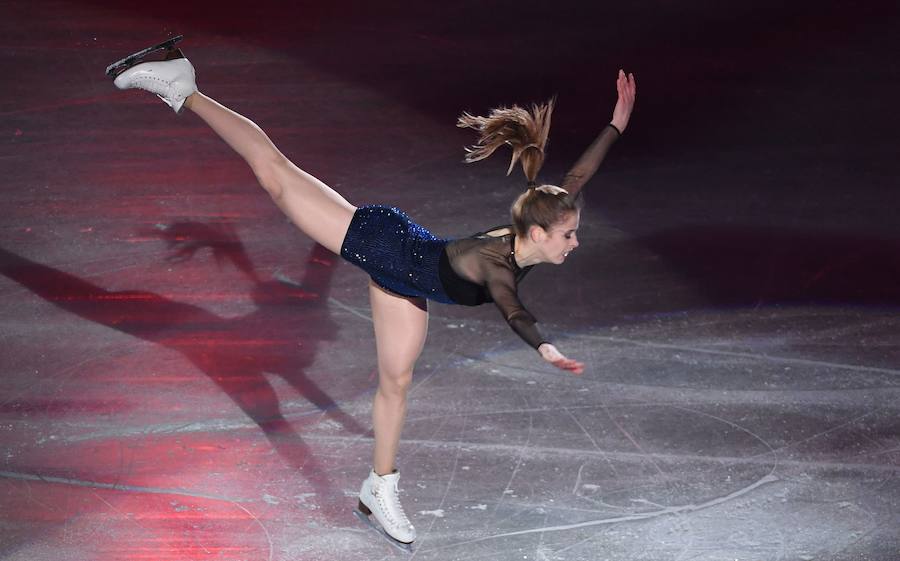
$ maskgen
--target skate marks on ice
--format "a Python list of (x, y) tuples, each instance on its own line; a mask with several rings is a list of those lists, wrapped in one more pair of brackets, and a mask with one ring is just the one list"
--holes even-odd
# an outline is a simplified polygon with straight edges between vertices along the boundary
[(593, 335), (580, 335), (580, 337), (616, 344), (622, 344), (655, 349), (678, 351), (738, 358), (776, 363), (836, 369), (865, 373), (879, 373), (900, 376), (900, 370), (887, 368), (833, 362), (771, 355), (763, 353), (754, 353), (705, 348), (693, 346), (671, 344), (614, 337)]
[(121, 483), (109, 483), (64, 477), (18, 472), (0, 471), (0, 478), (27, 481), (39, 482), (90, 488), (141, 493), (197, 498), (227, 502), (233, 504), (254, 502), (250, 499), (245, 499), (221, 496), (187, 489), (154, 487)]
[[(490, 488), (501, 490), (508, 481), (490, 468), (499, 466), (514, 469), (518, 450), (509, 445), (505, 459), (489, 450), (464, 444), (465, 456), (455, 474), (452, 502), (442, 504), (446, 514), (418, 555), (424, 559), (440, 559), (449, 554), (479, 556), (501, 551), (517, 552), (532, 559), (538, 546), (548, 559), (677, 559), (683, 552), (703, 558), (793, 558), (821, 551), (818, 542), (828, 536), (835, 548), (849, 547), (873, 527), (889, 528), (891, 495), (897, 471), (877, 473), (845, 467), (823, 469), (798, 465), (748, 482), (746, 477), (763, 466), (755, 463), (742, 470), (728, 469), (711, 457), (705, 467), (690, 461), (656, 461), (669, 476), (666, 480), (633, 462), (631, 472), (644, 473), (635, 477), (620, 466), (621, 478), (598, 478), (605, 458), (595, 457), (593, 477), (586, 476), (580, 493), (575, 494), (566, 474), (579, 473), (586, 462), (573, 451), (569, 462), (555, 460), (553, 451), (528, 457), (528, 470), (507, 489), (516, 492), (505, 497), (499, 509), (477, 507), (499, 503), (495, 498), (484, 499)], [(603, 558), (590, 554), (591, 545), (576, 545), (580, 540), (616, 543)], [(666, 483), (676, 483), (684, 497), (697, 496), (702, 500), (664, 500)], [(529, 480), (536, 482), (545, 473), (549, 482), (556, 477), (564, 480), (547, 490), (531, 489)], [(731, 557), (713, 555), (707, 548), (716, 543), (728, 545)], [(444, 473), (426, 483), (442, 488)], [(796, 535), (778, 537), (782, 528), (795, 528)], [(485, 458), (481, 465), (466, 469), (477, 455)], [(718, 496), (710, 493), (733, 485), (737, 488)], [(418, 498), (430, 506), (438, 501)], [(687, 473), (700, 471), (695, 478), (686, 477)], [(435, 442), (435, 457), (441, 455)], [(823, 492), (835, 497), (822, 497)]]
[[(434, 407), (410, 413), (409, 423), (428, 425), (428, 436), (411, 431), (407, 444), (451, 451), (453, 445), (463, 441), (463, 464), (470, 463), (469, 454), (493, 456), (492, 487), (501, 493), (495, 501), (465, 487), (484, 487), (473, 471), (435, 470), (438, 497), (448, 478), (455, 478), (455, 504), (440, 503), (447, 514), (419, 557), (436, 559), (453, 548), (477, 547), (486, 555), (513, 547), (523, 554), (540, 559), (596, 559), (578, 548), (594, 539), (599, 528), (614, 528), (612, 535), (640, 535), (666, 527), (683, 535), (650, 555), (621, 544), (621, 554), (637, 559), (714, 558), (710, 542), (725, 539), (735, 556), (752, 552), (776, 558), (814, 558), (825, 535), (843, 535), (848, 539), (827, 546), (852, 552), (862, 537), (886, 533), (888, 508), (898, 495), (890, 482), (896, 479), (897, 467), (890, 462), (860, 462), (889, 454), (896, 447), (882, 441), (891, 433), (890, 395), (868, 390), (891, 390), (895, 369), (815, 357), (786, 348), (783, 353), (733, 351), (715, 340), (683, 344), (663, 336), (663, 343), (631, 337), (596, 337), (592, 335), (572, 335), (566, 343), (572, 354), (587, 354), (600, 338), (606, 343), (600, 353), (618, 355), (603, 372), (574, 381), (534, 367), (516, 349), (491, 353), (486, 357), (461, 356), (455, 367), (465, 374), (453, 383), (471, 388), (466, 370), (480, 386), (461, 414), (456, 398), (446, 412)], [(814, 494), (833, 485), (837, 480), (860, 498), (840, 501), (841, 508), (871, 511), (872, 528), (864, 528), (827, 515), (798, 516), (795, 511), (829, 507), (808, 507), (803, 494)], [(539, 498), (506, 494), (528, 486), (528, 473), (522, 473), (523, 456), (532, 474), (554, 469), (553, 458), (567, 457), (569, 466), (553, 477), (571, 473), (565, 493), (556, 488)], [(649, 360), (645, 374), (668, 359), (673, 362), (656, 376), (654, 385), (605, 379), (624, 360)], [(695, 353), (695, 369), (729, 373), (715, 381), (729, 384), (701, 386), (681, 364), (685, 353)], [(678, 491), (663, 502), (641, 492), (641, 486), (670, 487), (675, 481)], [(615, 493), (625, 492), (632, 505), (656, 507), (648, 510), (618, 507), (605, 500)], [(688, 440), (660, 447), (663, 432), (647, 432), (648, 425), (671, 428), (671, 436)], [(584, 472), (586, 462), (593, 465), (594, 477), (604, 461), (611, 474), (599, 485)], [(650, 468), (643, 481), (629, 481), (629, 470), (617, 462)], [(457, 517), (469, 512), (491, 515), (480, 524), (459, 523)], [(471, 428), (486, 424), (486, 434), (463, 434), (463, 417)], [(842, 444), (855, 436), (869, 444), (857, 451)], [(610, 430), (632, 447), (610, 446)], [(847, 388), (840, 373), (864, 375)], [(544, 418), (554, 415), (573, 426), (566, 430)], [(774, 504), (780, 523), (772, 524), (766, 509)], [(585, 502), (599, 496), (593, 507), (565, 499), (566, 495)], [(632, 488), (609, 489), (621, 477)], [(871, 485), (886, 489), (886, 497), (876, 498)], [(753, 377), (734, 376), (746, 365)], [(727, 527), (741, 538), (728, 541)], [(797, 532), (783, 533), (781, 527), (797, 527)], [(559, 442), (549, 443), (547, 434), (559, 436)], [(538, 438), (533, 439), (534, 425), (540, 426)], [(531, 536), (530, 547), (519, 540)]]
[[(598, 529), (614, 527), (616, 532), (649, 524), (675, 526), (683, 533), (702, 511), (719, 514), (721, 508), (792, 481), (800, 470), (865, 470), (867, 476), (892, 469), (887, 465), (853, 465), (846, 456), (797, 454), (784, 458), (784, 452), (838, 434), (880, 414), (879, 409), (823, 418), (816, 430), (789, 430), (776, 436), (752, 414), (747, 422), (730, 407), (769, 399), (781, 406), (796, 400), (798, 394), (777, 395), (780, 388), (723, 392), (685, 384), (687, 369), (669, 354), (682, 354), (697, 345), (678, 345), (674, 348), (640, 346), (642, 355), (658, 352), (635, 385), (609, 379), (623, 360), (636, 356), (624, 349), (637, 347), (612, 340), (599, 351), (614, 360), (605, 368), (580, 379), (543, 369), (527, 349), (519, 349), (499, 325), (496, 337), (483, 337), (495, 328), (485, 327), (478, 349), (486, 348), (484, 340), (500, 341), (484, 360), (460, 356), (470, 340), (442, 338), (441, 318), (433, 315), (432, 337), (421, 363), (433, 365), (417, 383), (409, 424), (422, 426), (404, 441), (418, 454), (439, 454), (445, 465), (433, 471), (415, 467), (431, 491), (406, 490), (406, 499), (416, 496), (417, 505), (425, 510), (442, 509), (448, 514), (442, 519), (418, 516), (414, 523), (426, 529), (415, 552), (423, 559), (460, 544), (476, 545), (552, 537), (538, 545), (550, 559), (565, 548), (568, 559), (589, 559), (571, 543)], [(644, 429), (650, 424), (695, 426), (695, 433), (728, 445), (701, 453), (690, 440), (674, 441), (669, 448), (658, 447), (660, 434), (650, 435)], [(558, 476), (565, 484), (540, 497), (515, 496), (530, 473), (552, 470), (555, 455), (571, 460)], [(664, 500), (641, 491), (640, 485), (655, 485), (663, 490), (687, 471), (691, 460), (704, 461), (699, 478), (680, 481), (678, 500)], [(613, 513), (608, 507), (609, 483), (625, 478), (620, 492), (635, 505), (650, 505), (649, 511), (626, 508)], [(309, 443), (342, 442), (351, 449), (368, 442), (350, 431), (344, 435), (303, 434)], [(752, 357), (702, 353), (710, 358), (698, 367), (716, 370), (732, 359), (754, 363)], [(710, 534), (698, 524), (677, 548), (693, 548)], [(573, 354), (591, 349), (591, 335), (569, 337)], [(251, 428), (257, 423), (246, 416), (204, 421)], [(484, 476), (471, 463), (469, 451), (483, 457), (496, 469)], [(646, 372), (671, 362), (655, 387), (639, 383), (651, 378)], [(649, 467), (642, 481), (628, 480), (628, 465)], [(159, 425), (162, 432), (190, 432), (210, 427), (202, 423), (181, 428)], [(603, 480), (596, 465), (583, 468), (596, 458), (602, 459), (613, 475)], [(362, 323), (369, 323), (362, 307), (353, 315), (348, 307), (336, 306)], [(740, 465), (746, 466), (741, 477), (727, 482), (727, 470)], [(765, 480), (777, 459), (781, 482)], [(621, 435), (620, 446), (610, 446), (612, 433)], [(892, 373), (869, 371), (872, 381)], [(815, 395), (817, 400), (833, 399), (836, 393)], [(674, 558), (673, 550), (665, 550), (659, 559)], [(465, 507), (475, 503), (487, 505), (483, 511)], [(448, 471), (449, 455), (454, 454), (453, 466)], [(717, 482), (715, 487), (704, 485), (702, 480)], [(447, 360), (454, 362), (447, 368), (439, 367)], [(873, 516), (875, 528), (881, 518)], [(678, 410), (683, 417), (671, 417)]]
[[(500, 458), (506, 454), (512, 464), (509, 477), (492, 484), (498, 489), (503, 486), (490, 511), (491, 515), (479, 530), (491, 529), (506, 525), (523, 526), (527, 516), (521, 521), (513, 520), (523, 514), (542, 513), (545, 521), (551, 517), (558, 519), (582, 518), (586, 515), (609, 514), (610, 510), (623, 511), (622, 507), (603, 508), (573, 507), (566, 499), (567, 492), (577, 497), (576, 502), (588, 502), (578, 491), (585, 465), (593, 456), (605, 463), (615, 472), (614, 461), (625, 467), (618, 472), (641, 471), (636, 465), (647, 464), (652, 466), (646, 484), (652, 487), (664, 487), (667, 481), (680, 479), (678, 468), (691, 461), (677, 454), (662, 458), (655, 454), (642, 451), (636, 453), (606, 452), (599, 445), (596, 450), (580, 451), (576, 449), (556, 450), (531, 443), (536, 416), (541, 417), (552, 414), (548, 411), (532, 411), (527, 414), (529, 428), (522, 445), (494, 444), (465, 441), (457, 443), (473, 454), (493, 456), (487, 463), (501, 463)], [(625, 508), (630, 514), (594, 518), (567, 524), (547, 525), (506, 532), (498, 532), (468, 540), (439, 543), (426, 551), (438, 551), (491, 541), (535, 534), (543, 541), (545, 534), (623, 523), (644, 521), (667, 516), (678, 517), (721, 505), (752, 493), (764, 485), (777, 481), (774, 461), (752, 462), (748, 469), (756, 471), (763, 467), (765, 474), (755, 481), (724, 495), (697, 502), (662, 507), (653, 501), (640, 499), (641, 492), (631, 499), (631, 503), (655, 506), (660, 508), (635, 512), (636, 507)], [(561, 484), (541, 499), (527, 501), (517, 496), (515, 489), (519, 485), (526, 485), (536, 471), (550, 470), (559, 465), (559, 458), (567, 456), (567, 464), (581, 464), (577, 469), (575, 488), (567, 486), (564, 492)], [(709, 479), (716, 479), (717, 469), (730, 460), (723, 458), (707, 457), (705, 470)], [(532, 472), (523, 476), (523, 481), (516, 480), (525, 462), (531, 464)], [(746, 429), (767, 452), (773, 450), (765, 441)], [(470, 422), (478, 424), (480, 415), (465, 415)], [(456, 478), (458, 457), (448, 477)], [(468, 487), (467, 475), (463, 475), (458, 487)], [(462, 466), (462, 473), (475, 476), (468, 466)], [(459, 516), (460, 510), (454, 508), (457, 514), (449, 514), (449, 519)], [(542, 550), (552, 553), (552, 547), (545, 545)], [(498, 417), (492, 413), (484, 413), (482, 417)], [(581, 431), (587, 430), (582, 423), (576, 423)], [(440, 505), (445, 506), (446, 491)], [(733, 458), (738, 465), (741, 458)], [(540, 424), (545, 424), (547, 419), (541, 419)], [(515, 415), (515, 411), (509, 413), (503, 416)], [(474, 481), (475, 487), (483, 482)]]
[(776, 482), (780, 479), (773, 475), (767, 475), (752, 484), (745, 487), (726, 496), (716, 498), (700, 504), (693, 504), (664, 508), (659, 510), (624, 516), (592, 520), (572, 524), (534, 528), (510, 532), (495, 534), (463, 542), (456, 543), (449, 547), (455, 547), (483, 541), (539, 533), (556, 532), (609, 524), (646, 520), (663, 516), (694, 512), (716, 506), (735, 499), (753, 491), (766, 484)]
[[(469, 422), (469, 416), (464, 414), (462, 418), (462, 427), (458, 434), (458, 438), (453, 447), (453, 459), (449, 475), (443, 485), (443, 492), (437, 505), (434, 510), (443, 512), (448, 497), (453, 487), (460, 468), (459, 460), (464, 444), (463, 437)], [(440, 517), (431, 516), (427, 527), (417, 539), (419, 545), (423, 544), (432, 534), (435, 525)], [(466, 400), (471, 399), (473, 389), (469, 387), (466, 393)], [(414, 558), (418, 552), (418, 550), (412, 554)]]

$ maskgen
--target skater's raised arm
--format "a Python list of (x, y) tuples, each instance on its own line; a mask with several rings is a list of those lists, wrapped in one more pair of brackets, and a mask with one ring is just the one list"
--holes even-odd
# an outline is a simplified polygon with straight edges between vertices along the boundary
[(636, 92), (636, 85), (633, 74), (625, 75), (624, 71), (620, 70), (617, 80), (618, 97), (610, 124), (604, 128), (598, 136), (565, 175), (561, 187), (569, 192), (570, 197), (575, 198), (580, 192), (583, 187), (594, 175), (603, 161), (609, 149), (625, 130), (628, 124), (634, 104)]

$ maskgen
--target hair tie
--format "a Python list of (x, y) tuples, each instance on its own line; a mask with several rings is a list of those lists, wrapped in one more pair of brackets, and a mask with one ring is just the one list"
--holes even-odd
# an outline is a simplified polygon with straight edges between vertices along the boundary
[(569, 193), (567, 190), (557, 186), (551, 185), (542, 185), (539, 187), (535, 188), (535, 190), (550, 195), (558, 196), (561, 195), (568, 195)]
[(527, 181), (527, 187), (530, 189), (532, 189), (536, 187), (537, 185), (536, 181), (531, 180), (533, 181)]

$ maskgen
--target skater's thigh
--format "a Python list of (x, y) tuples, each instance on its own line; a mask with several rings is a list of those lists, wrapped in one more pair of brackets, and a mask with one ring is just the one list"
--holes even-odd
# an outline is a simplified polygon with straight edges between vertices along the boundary
[(274, 199), (276, 203), (297, 227), (320, 244), (336, 254), (340, 254), (340, 249), (356, 208), (337, 192), (315, 177), (285, 159), (266, 170), (269, 175), (264, 181), (274, 182), (276, 186)]
[(409, 383), (416, 362), (423, 348), (427, 334), (428, 324), (427, 302), (421, 298), (406, 298), (391, 293), (370, 282), (369, 288), (375, 332), (379, 371), (382, 383), (389, 382), (405, 385)]

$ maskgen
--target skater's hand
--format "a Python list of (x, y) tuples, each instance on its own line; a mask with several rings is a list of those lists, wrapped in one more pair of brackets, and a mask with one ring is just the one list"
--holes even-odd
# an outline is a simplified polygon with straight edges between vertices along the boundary
[(624, 132), (628, 124), (629, 119), (634, 106), (636, 94), (636, 83), (633, 74), (630, 73), (626, 76), (625, 72), (620, 69), (618, 74), (616, 86), (618, 93), (618, 99), (614, 109), (611, 124), (617, 128), (620, 132)]
[(168, 246), (169, 254), (165, 261), (176, 263), (181, 263), (191, 260), (200, 249), (210, 249), (216, 262), (220, 265), (228, 260), (255, 282), (260, 282), (256, 274), (255, 269), (240, 239), (237, 235), (232, 225), (227, 223), (215, 224), (210, 224), (195, 222), (177, 222), (169, 225), (158, 225), (154, 228), (153, 235), (165, 240)]
[(583, 372), (584, 364), (573, 359), (570, 359), (561, 354), (557, 348), (553, 345), (548, 343), (544, 343), (539, 346), (538, 350), (544, 360), (563, 370), (568, 371), (578, 376)]

